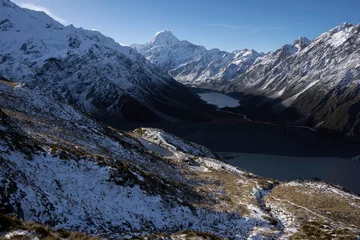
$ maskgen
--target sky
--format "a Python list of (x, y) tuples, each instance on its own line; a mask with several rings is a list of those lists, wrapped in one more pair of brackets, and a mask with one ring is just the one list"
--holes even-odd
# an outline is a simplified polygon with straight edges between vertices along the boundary
[(292, 43), (298, 36), (304, 36), (313, 39), (332, 28), (345, 22), (360, 24), (360, 0), (226, 0), (129, 0), (12, 0), (18, 5), (35, 10), (44, 11), (58, 21), (66, 25), (72, 24), (76, 27), (82, 27), (86, 29), (95, 29), (124, 45), (129, 45), (133, 43), (145, 43), (152, 39), (156, 32), (169, 29), (179, 40), (187, 40), (195, 44), (204, 46), (209, 49), (216, 48), (227, 51), (246, 48), (264, 52), (273, 51), (285, 44)]

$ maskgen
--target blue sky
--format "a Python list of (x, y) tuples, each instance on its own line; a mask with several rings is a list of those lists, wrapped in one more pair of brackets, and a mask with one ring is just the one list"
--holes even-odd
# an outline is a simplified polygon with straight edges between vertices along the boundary
[(117, 0), (13, 0), (19, 5), (47, 12), (61, 22), (88, 29), (95, 29), (123, 44), (142, 43), (149, 41), (157, 31), (168, 29), (181, 40), (187, 40), (199, 45), (203, 45), (207, 48), (216, 48), (229, 51), (246, 48), (254, 49), (258, 51), (272, 51), (287, 43), (291, 43), (299, 36), (305, 36), (312, 39), (324, 32), (344, 22), (355, 24), (360, 23), (360, 0), (233, 0), (223, 0), (219, 1), (207, 0)]

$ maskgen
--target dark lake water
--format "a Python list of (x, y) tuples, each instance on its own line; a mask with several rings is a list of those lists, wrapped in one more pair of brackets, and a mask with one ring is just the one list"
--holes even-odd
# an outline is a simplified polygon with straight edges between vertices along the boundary
[(261, 176), (282, 180), (292, 180), (300, 178), (302, 179), (313, 180), (316, 178), (326, 182), (340, 185), (345, 188), (360, 194), (360, 162), (344, 158), (330, 157), (292, 157), (271, 155), (225, 152), (218, 152), (217, 154), (223, 158), (228, 163), (254, 173)]

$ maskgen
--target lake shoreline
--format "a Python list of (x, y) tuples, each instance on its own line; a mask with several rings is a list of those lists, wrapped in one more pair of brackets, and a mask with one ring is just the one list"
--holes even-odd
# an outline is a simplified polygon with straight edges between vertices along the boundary
[(332, 157), (302, 157), (282, 156), (259, 154), (251, 154), (236, 152), (217, 152), (215, 153), (227, 163), (258, 175), (282, 181), (289, 181), (298, 179), (309, 180), (322, 181), (344, 187), (359, 194), (360, 192), (360, 184), (358, 184), (358, 174), (360, 171), (360, 162), (349, 159)]

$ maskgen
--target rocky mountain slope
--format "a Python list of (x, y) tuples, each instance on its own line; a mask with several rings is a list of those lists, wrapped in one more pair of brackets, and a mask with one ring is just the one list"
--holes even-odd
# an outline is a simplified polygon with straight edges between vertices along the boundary
[(298, 181), (283, 183), (260, 177), (222, 162), (209, 150), (196, 144), (185, 141), (158, 129), (140, 128), (131, 133), (123, 132), (102, 125), (50, 93), (23, 83), (14, 82), (1, 78), (0, 86), (0, 213), (14, 215), (22, 220), (42, 223), (56, 230), (41, 231), (21, 225), (6, 225), (8, 221), (0, 221), (1, 237), (11, 239), (21, 235), (46, 237), (46, 232), (58, 237), (60, 229), (67, 231), (76, 231), (103, 238), (125, 238), (150, 236), (154, 238), (165, 237), (176, 239), (198, 236), (204, 239), (214, 237), (234, 239), (285, 238), (292, 237), (301, 239), (305, 236), (354, 238), (360, 234), (360, 198), (337, 187), (318, 182), (304, 182)]
[(201, 100), (183, 86), (171, 78), (167, 74), (163, 74), (140, 54), (132, 48), (121, 46), (112, 39), (104, 36), (99, 32), (86, 30), (70, 25), (66, 27), (52, 19), (43, 12), (38, 12), (27, 9), (22, 9), (8, 0), (0, 0), (0, 75), (12, 80), (25, 83), (55, 93), (60, 97), (75, 105), (84, 111), (100, 118), (110, 117), (115, 121), (123, 120), (136, 121), (154, 121), (184, 119), (185, 118), (199, 119), (203, 117), (197, 115), (200, 109), (206, 108)]
[(231, 79), (238, 74), (243, 72), (259, 57), (265, 55), (262, 53), (258, 53), (254, 50), (249, 50), (247, 49), (235, 51), (230, 53), (216, 49), (212, 49), (208, 50), (204, 47), (193, 44), (187, 41), (179, 41), (170, 31), (167, 30), (157, 33), (152, 40), (144, 44), (133, 44), (132, 47), (136, 49), (142, 54), (151, 62), (162, 69), (179, 82), (186, 84), (195, 85), (211, 82), (223, 82)]
[[(253, 106), (257, 105), (272, 111), (278, 117), (300, 122), (319, 129), (323, 129), (328, 131), (345, 133), (354, 136), (359, 136), (359, 91), (360, 69), (360, 25), (353, 25), (345, 23), (321, 35), (312, 41), (310, 45), (291, 55), (286, 55), (278, 61), (260, 61), (256, 63), (244, 73), (223, 88), (223, 90), (231, 92), (239, 92), (264, 97), (257, 100), (250, 97), (243, 102)], [(264, 58), (274, 60), (274, 54), (282, 50), (283, 48)]]

